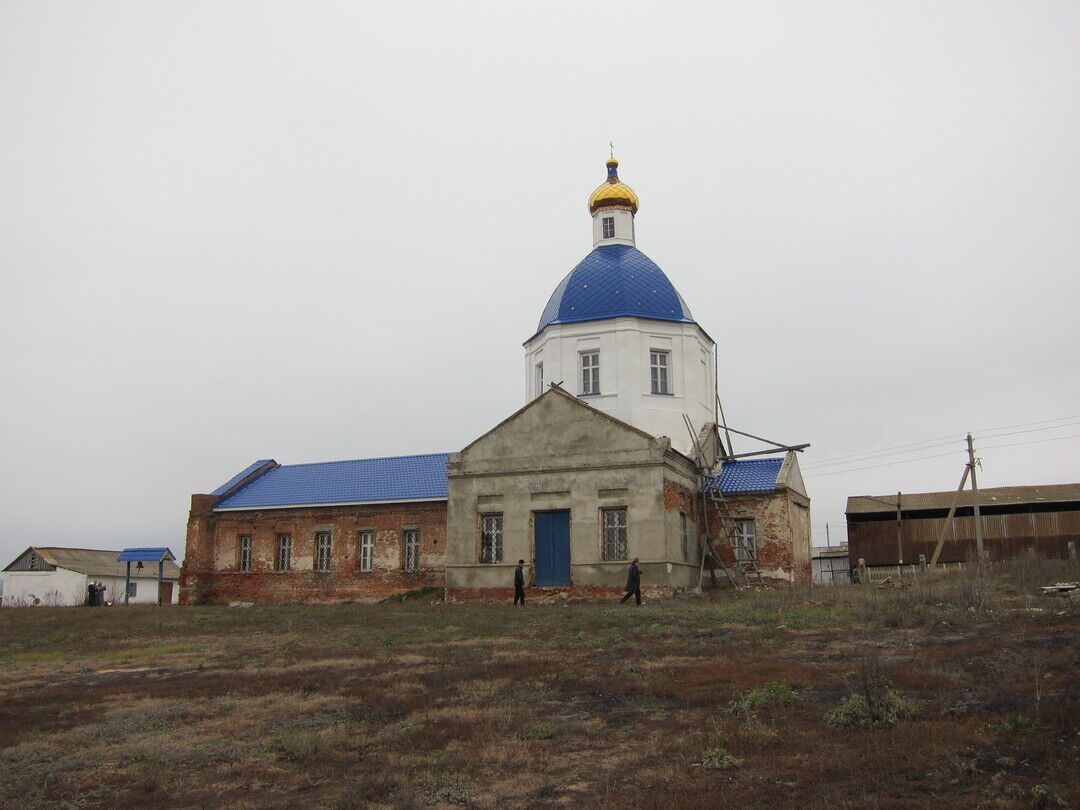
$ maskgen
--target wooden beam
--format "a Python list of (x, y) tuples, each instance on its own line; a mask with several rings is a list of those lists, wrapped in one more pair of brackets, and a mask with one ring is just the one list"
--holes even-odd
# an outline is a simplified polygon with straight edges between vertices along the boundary
[(936, 565), (943, 546), (945, 535), (950, 526), (959, 502), (960, 495), (964, 490), (970, 470), (969, 466), (965, 465), (964, 472), (954, 498), (954, 501), (948, 513), (941, 531), (934, 551), (929, 564), (932, 567)]
[(749, 433), (725, 426), (725, 431), (729, 431), (750, 438), (770, 444), (785, 450), (796, 450), (809, 447), (809, 443), (797, 446), (792, 446), (786, 445)]
[(729, 457), (724, 460), (733, 460), (747, 457), (774, 454), (779, 452), (794, 451), (800, 451), (810, 446), (810, 444), (802, 444), (789, 447), (757, 451), (737, 454)]

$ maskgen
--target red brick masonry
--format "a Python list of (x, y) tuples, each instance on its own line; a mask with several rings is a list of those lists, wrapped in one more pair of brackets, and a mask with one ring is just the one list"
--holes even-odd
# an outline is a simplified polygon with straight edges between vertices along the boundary
[[(275, 603), (314, 601), (375, 600), (427, 586), (443, 587), (445, 580), (447, 502), (443, 501), (331, 507), (310, 507), (229, 512), (213, 512), (213, 496), (193, 495), (188, 525), (186, 558), (180, 576), (182, 604), (226, 603), (232, 601)], [(332, 542), (330, 571), (313, 571), (315, 535), (319, 531), (331, 531)], [(419, 570), (404, 571), (404, 529), (418, 529), (420, 538)], [(375, 531), (372, 571), (360, 572), (359, 534), (362, 529)], [(292, 561), (289, 571), (275, 571), (279, 533), (292, 535)], [(239, 535), (252, 536), (251, 570), (239, 572)]]

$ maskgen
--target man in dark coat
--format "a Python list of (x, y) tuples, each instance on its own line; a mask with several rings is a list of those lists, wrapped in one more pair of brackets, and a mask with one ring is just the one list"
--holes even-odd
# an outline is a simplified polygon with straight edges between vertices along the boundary
[(86, 606), (96, 606), (96, 581), (89, 581), (87, 588), (87, 593)]
[(620, 604), (624, 603), (633, 595), (636, 599), (636, 604), (640, 606), (642, 602), (640, 583), (641, 572), (637, 564), (639, 559), (635, 557), (630, 563), (624, 597), (620, 600)]
[(518, 564), (515, 570), (514, 579), (515, 596), (514, 601), (515, 606), (519, 604), (524, 606), (525, 602), (525, 593), (524, 586), (525, 582), (523, 572), (524, 560), (519, 560)]

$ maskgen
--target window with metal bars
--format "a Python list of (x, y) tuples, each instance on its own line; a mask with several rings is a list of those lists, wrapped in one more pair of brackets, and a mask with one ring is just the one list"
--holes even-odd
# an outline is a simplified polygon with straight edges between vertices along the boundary
[(403, 569), (407, 571), (415, 571), (419, 569), (420, 557), (420, 534), (418, 529), (407, 529), (403, 531)]
[(365, 572), (373, 570), (374, 531), (370, 530), (361, 530), (359, 533), (359, 565), (360, 571)]
[(671, 394), (669, 380), (670, 352), (656, 349), (650, 351), (651, 389), (652, 394)]
[(315, 533), (315, 547), (314, 570), (321, 572), (326, 572), (331, 570), (332, 547), (332, 536), (330, 531), (321, 531)]
[(627, 527), (627, 511), (626, 507), (601, 509), (603, 535), (602, 554), (604, 560), (624, 560), (628, 558)]
[(484, 563), (501, 563), (503, 558), (503, 514), (486, 514), (481, 516), (481, 538), (480, 561)]
[(247, 534), (238, 535), (238, 570), (242, 572), (247, 572), (251, 570), (252, 552), (252, 540), (251, 535)]
[(581, 391), (581, 395), (594, 395), (600, 393), (599, 378), (599, 351), (581, 352), (581, 376), (582, 380)]
[(291, 568), (291, 561), (292, 541), (291, 534), (287, 533), (279, 533), (277, 536), (277, 547), (275, 565), (277, 571), (289, 571)]

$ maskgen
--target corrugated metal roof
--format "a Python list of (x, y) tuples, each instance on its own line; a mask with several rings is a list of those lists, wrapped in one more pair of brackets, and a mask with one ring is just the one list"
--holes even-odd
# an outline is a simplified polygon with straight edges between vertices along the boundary
[[(979, 490), (979, 506), (1010, 505), (1080, 501), (1080, 483), (1067, 484), (1022, 486), (987, 488)], [(902, 511), (915, 510), (950, 509), (956, 497), (956, 490), (925, 493), (901, 493), (900, 504)], [(847, 499), (846, 514), (858, 514), (896, 512), (897, 494), (888, 495), (874, 496), (852, 496)], [(967, 488), (961, 493), (958, 503), (958, 507), (971, 507), (973, 503), (971, 489)]]
[(253, 473), (260, 468), (268, 464), (274, 463), (273, 459), (263, 459), (255, 462), (231, 478), (225, 483), (214, 490), (210, 494), (217, 496), (223, 495), (245, 478)]
[(167, 559), (176, 560), (170, 549), (163, 547), (136, 547), (134, 548), (126, 548), (117, 557), (118, 561), (123, 562), (129, 561), (136, 562), (152, 562), (156, 563), (164, 558)]
[[(92, 576), (125, 576), (127, 564), (116, 560), (121, 551), (96, 550), (50, 547), (32, 547), (40, 556), (52, 565)], [(164, 579), (178, 579), (179, 568), (173, 561), (166, 561), (164, 565)], [(148, 566), (137, 575), (141, 577), (157, 575), (156, 558), (152, 569)], [(131, 573), (135, 576), (136, 569), (133, 564)]]
[(215, 504), (214, 509), (239, 509), (379, 501), (403, 501), (447, 498), (447, 453), (276, 466)]
[(553, 293), (540, 318), (537, 333), (550, 324), (577, 322), (626, 316), (634, 316), (666, 321), (694, 322), (688, 307), (665, 274), (651, 259), (635, 247), (627, 245), (606, 245), (595, 248), (564, 278)]
[(776, 489), (778, 476), (784, 461), (782, 457), (767, 459), (743, 459), (723, 462), (720, 475), (710, 479), (705, 486), (709, 489), (718, 489), (724, 493), (766, 491)]

